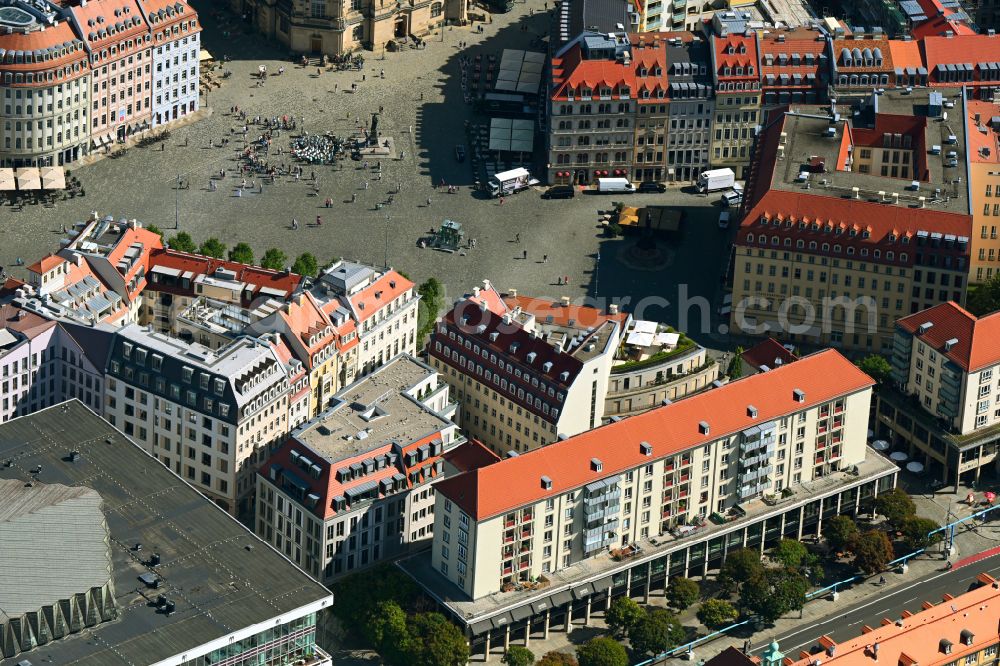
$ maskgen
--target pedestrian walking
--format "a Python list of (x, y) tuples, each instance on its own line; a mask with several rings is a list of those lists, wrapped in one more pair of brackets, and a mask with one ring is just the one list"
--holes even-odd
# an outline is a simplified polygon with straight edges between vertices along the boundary
[(520, 235), (521, 234), (517, 233), (515, 235), (515, 243), (520, 243)]
[(292, 223), (292, 228), (293, 230), (297, 230), (299, 227), (297, 220), (293, 218)]
[(568, 285), (569, 284), (569, 280), (568, 275), (567, 275), (563, 277), (563, 283), (564, 285)]
[(427, 197), (426, 202), (427, 207), (429, 207), (431, 204), (431, 199)]
[(502, 195), (499, 199), (499, 205), (504, 205), (505, 201), (505, 199)]
[(357, 196), (356, 193), (352, 193), (351, 198), (351, 203), (357, 202), (356, 201)]
[(317, 226), (321, 226), (322, 224), (322, 217), (318, 215), (317, 214), (316, 220), (316, 224)]
[(543, 263), (547, 263), (548, 257), (548, 255), (547, 254), (543, 254)]
[(380, 72), (380, 78), (384, 79), (385, 77), (385, 73), (383, 68)]
[(526, 260), (528, 255), (528, 251), (526, 249), (522, 251), (524, 252), (523, 253), (522, 257), (525, 261)]
[(368, 181), (364, 181), (364, 189), (367, 190), (369, 189), (369, 183)]

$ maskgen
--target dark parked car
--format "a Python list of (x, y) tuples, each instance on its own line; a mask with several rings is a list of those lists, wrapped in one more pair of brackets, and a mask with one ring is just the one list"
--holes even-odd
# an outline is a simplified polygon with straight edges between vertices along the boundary
[(466, 151), (464, 145), (459, 144), (455, 146), (455, 157), (458, 162), (464, 162), (466, 157)]
[(565, 199), (574, 198), (576, 191), (575, 187), (568, 185), (558, 185), (549, 188), (542, 196), (547, 199)]
[(666, 191), (666, 185), (662, 183), (650, 181), (646, 181), (639, 184), (637, 191), (641, 193), (662, 193)]

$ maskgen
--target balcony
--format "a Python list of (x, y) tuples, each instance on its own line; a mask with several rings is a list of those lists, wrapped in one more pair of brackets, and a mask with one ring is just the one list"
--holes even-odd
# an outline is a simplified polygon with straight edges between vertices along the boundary
[(522, 561), (519, 565), (518, 569), (520, 570), (524, 570), (529, 568), (530, 566), (530, 561)]

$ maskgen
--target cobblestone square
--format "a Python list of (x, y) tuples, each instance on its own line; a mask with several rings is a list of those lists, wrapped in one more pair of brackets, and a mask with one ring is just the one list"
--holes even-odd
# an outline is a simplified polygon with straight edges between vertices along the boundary
[[(629, 203), (675, 203), (687, 207), (686, 248), (670, 248), (671, 261), (660, 271), (635, 272), (617, 260), (622, 242), (602, 238), (596, 211), (610, 208), (614, 197), (580, 196), (570, 200), (542, 201), (539, 188), (512, 196), (502, 204), (473, 191), (471, 160), (456, 161), (455, 145), (466, 144), (465, 122), (489, 122), (463, 100), (460, 58), (501, 54), (503, 48), (542, 49), (535, 40), (548, 31), (549, 15), (542, 0), (528, 0), (484, 26), (483, 34), (458, 26), (428, 37), (424, 50), (406, 49), (398, 53), (365, 52), (362, 71), (323, 71), (293, 63), (274, 45), (237, 27), (239, 20), (204, 3), (195, 3), (205, 26), (202, 43), (216, 58), (231, 57), (223, 67), (233, 73), (208, 95), (207, 118), (173, 129), (168, 140), (146, 147), (130, 146), (124, 155), (73, 169), (87, 195), (59, 202), (54, 209), (28, 204), (22, 211), (0, 207), (0, 264), (22, 278), (24, 269), (13, 266), (17, 257), (28, 263), (58, 248), (62, 226), (84, 219), (91, 211), (136, 219), (175, 234), (175, 210), (180, 230), (189, 232), (197, 243), (215, 235), (228, 245), (249, 242), (258, 258), (270, 247), (280, 247), (290, 258), (309, 250), (323, 263), (340, 256), (380, 265), (385, 261), (419, 281), (436, 275), (454, 296), (489, 276), (497, 285), (543, 296), (630, 295), (633, 299), (671, 289), (682, 279), (704, 275), (703, 285), (691, 289), (713, 299), (727, 251), (726, 235), (713, 224), (717, 211), (706, 199), (672, 189), (665, 194), (631, 195)], [(392, 139), (402, 159), (382, 159), (381, 180), (360, 162), (344, 160), (340, 167), (304, 164), (304, 178), (281, 177), (235, 196), (242, 178), (236, 174), (244, 123), (229, 112), (236, 105), (251, 117), (291, 116), (300, 124), (296, 131), (283, 131), (272, 143), (269, 163), (296, 164), (288, 153), (291, 137), (303, 128), (311, 134), (357, 134), (381, 106), (379, 133)], [(457, 220), (477, 243), (474, 249), (454, 254), (419, 248), (416, 241), (445, 219)], [(460, 188), (454, 195), (432, 186), (443, 180)], [(262, 64), (267, 68), (266, 84), (257, 88), (255, 75)], [(223, 168), (228, 172), (213, 191), (208, 181)], [(255, 139), (263, 130), (250, 124), (248, 138)], [(560, 276), (569, 276), (569, 286), (558, 285)], [(312, 170), (319, 188), (313, 192)], [(187, 185), (176, 190), (178, 178)]]

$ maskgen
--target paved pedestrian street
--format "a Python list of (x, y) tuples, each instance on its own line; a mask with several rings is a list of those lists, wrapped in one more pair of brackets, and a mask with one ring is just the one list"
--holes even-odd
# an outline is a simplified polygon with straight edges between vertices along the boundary
[[(725, 234), (714, 226), (717, 210), (704, 198), (674, 190), (664, 195), (631, 195), (629, 203), (675, 203), (688, 207), (688, 224), (704, 227), (692, 235), (697, 252), (671, 251), (677, 258), (661, 271), (635, 273), (617, 261), (619, 243), (602, 237), (596, 213), (612, 206), (612, 198), (582, 195), (570, 200), (542, 201), (539, 187), (507, 198), (503, 205), (472, 190), (474, 179), (469, 159), (458, 163), (454, 146), (465, 143), (466, 122), (487, 122), (463, 99), (460, 58), (499, 56), (503, 48), (539, 48), (537, 38), (547, 32), (550, 17), (540, 0), (529, 0), (507, 15), (497, 15), (481, 35), (465, 27), (430, 36), (425, 49), (383, 54), (366, 52), (362, 71), (323, 71), (293, 63), (276, 45), (232, 27), (238, 23), (234, 17), (194, 2), (205, 24), (204, 45), (216, 58), (231, 57), (222, 67), (233, 73), (208, 95), (208, 117), (173, 130), (167, 140), (73, 169), (87, 195), (58, 202), (56, 209), (27, 205), (24, 210), (0, 209), (0, 264), (21, 278), (25, 269), (14, 267), (16, 257), (28, 263), (58, 247), (61, 227), (83, 219), (93, 211), (157, 225), (171, 237), (176, 223), (198, 243), (214, 235), (228, 245), (248, 242), (259, 258), (269, 247), (280, 247), (290, 258), (309, 250), (323, 263), (340, 256), (380, 265), (385, 261), (419, 281), (435, 275), (456, 296), (488, 276), (499, 286), (550, 297), (629, 294), (634, 299), (674, 286), (681, 276), (704, 275), (704, 286), (693, 290), (712, 298), (725, 258)], [(245, 190), (238, 170), (244, 135), (252, 142), (267, 130), (252, 120), (288, 117), (297, 127), (273, 138), (267, 155), (258, 155), (270, 165), (293, 167), (299, 164), (289, 153), (292, 138), (304, 130), (312, 136), (330, 133), (341, 138), (360, 134), (380, 107), (379, 134), (392, 139), (398, 158), (381, 160), (381, 172), (361, 161), (343, 160), (339, 166), (303, 164), (302, 177), (278, 176), (275, 181), (248, 174)], [(476, 248), (450, 253), (418, 248), (418, 240), (447, 219), (458, 221)], [(256, 75), (261, 64), (267, 68), (266, 82), (259, 88)], [(459, 188), (456, 194), (432, 185), (442, 181)], [(231, 111), (234, 106), (247, 113), (246, 123)], [(560, 276), (569, 276), (569, 285), (560, 285)]]

